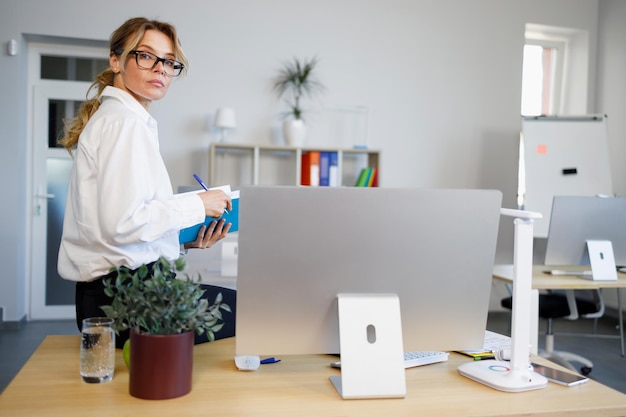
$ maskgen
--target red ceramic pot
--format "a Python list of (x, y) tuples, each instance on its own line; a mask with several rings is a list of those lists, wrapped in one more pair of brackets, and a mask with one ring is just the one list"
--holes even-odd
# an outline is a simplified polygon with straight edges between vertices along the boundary
[(138, 333), (131, 331), (130, 338), (131, 342), (130, 357), (130, 374), (129, 391), (132, 396), (139, 398), (156, 400), (173, 398), (183, 396), (191, 391), (193, 360), (194, 335), (192, 331), (180, 334), (168, 335), (154, 335)]

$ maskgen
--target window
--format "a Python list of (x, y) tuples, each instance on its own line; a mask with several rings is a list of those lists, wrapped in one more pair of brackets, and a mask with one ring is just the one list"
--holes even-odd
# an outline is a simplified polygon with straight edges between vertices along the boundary
[(523, 66), (522, 93), (522, 115), (551, 115), (556, 114), (559, 107), (560, 94), (559, 94), (562, 75), (562, 64), (563, 46), (557, 46), (543, 45), (535, 43), (527, 43), (524, 47)]
[(57, 142), (63, 137), (65, 131), (65, 120), (73, 118), (76, 114), (81, 102), (79, 101), (66, 100), (50, 99), (48, 102), (48, 113), (49, 117), (48, 124), (48, 145), (51, 149), (56, 147), (60, 148), (64, 147)]
[(521, 114), (525, 116), (546, 115), (579, 115), (588, 113), (587, 102), (588, 71), (589, 63), (588, 56), (589, 44), (587, 31), (533, 24), (526, 24), (523, 59)]
[[(108, 59), (102, 59), (86, 57), (74, 57), (51, 55), (45, 54), (41, 54), (40, 67), (40, 79), (45, 80), (80, 81), (92, 82), (95, 78), (95, 76), (107, 68), (109, 64)], [(50, 99), (48, 105), (49, 116), (48, 139), (49, 148), (62, 147), (58, 143), (64, 132), (64, 120), (74, 116), (81, 102), (68, 100), (64, 100)]]
[(97, 74), (108, 68), (109, 63), (108, 59), (103, 59), (42, 55), (41, 58), (41, 66), (40, 71), (41, 75), (41, 79), (74, 81), (83, 81), (92, 82)]

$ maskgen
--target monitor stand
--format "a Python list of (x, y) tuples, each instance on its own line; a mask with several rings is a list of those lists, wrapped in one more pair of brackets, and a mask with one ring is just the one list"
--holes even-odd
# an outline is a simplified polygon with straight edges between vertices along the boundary
[(341, 363), (341, 376), (331, 376), (330, 380), (343, 399), (392, 398), (404, 398), (406, 394), (406, 383), (404, 363), (401, 318), (398, 295), (374, 294), (338, 294), (338, 305)]
[(617, 268), (615, 262), (612, 244), (612, 242), (608, 240), (587, 240), (587, 251), (592, 271), (592, 279), (595, 281), (617, 281)]
[(542, 214), (509, 209), (501, 209), (501, 214), (516, 217), (514, 221), (515, 229), (513, 283), (513, 297), (511, 362), (504, 361), (488, 360), (470, 362), (459, 366), (458, 371), (462, 375), (495, 389), (508, 392), (519, 392), (544, 388), (547, 384), (547, 379), (533, 371), (529, 364), (530, 306), (533, 301), (531, 295), (532, 288), (533, 218), (540, 218)]

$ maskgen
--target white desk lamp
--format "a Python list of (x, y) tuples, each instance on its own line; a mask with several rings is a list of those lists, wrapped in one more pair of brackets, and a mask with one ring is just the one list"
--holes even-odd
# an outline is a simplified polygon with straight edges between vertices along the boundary
[(515, 232), (513, 278), (513, 297), (511, 361), (487, 360), (470, 362), (459, 366), (458, 370), (462, 375), (498, 390), (512, 392), (518, 392), (544, 388), (547, 384), (547, 379), (533, 371), (530, 367), (529, 359), (530, 349), (529, 345), (531, 296), (532, 286), (533, 220), (543, 216), (539, 213), (502, 208), (500, 214), (514, 217)]
[(221, 130), (221, 142), (225, 142), (225, 140), (228, 129), (232, 129), (236, 128), (236, 124), (235, 115), (234, 109), (225, 107), (226, 108), (219, 108), (216, 113), (215, 121), (214, 125)]

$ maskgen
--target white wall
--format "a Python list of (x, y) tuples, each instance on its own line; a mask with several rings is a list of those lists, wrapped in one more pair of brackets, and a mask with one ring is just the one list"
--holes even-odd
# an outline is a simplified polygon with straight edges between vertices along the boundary
[(621, 196), (626, 196), (626, 165), (623, 160), (626, 153), (626, 46), (626, 27), (623, 23), (626, 15), (626, 2), (619, 0), (601, 0), (599, 20), (600, 24), (599, 37), (600, 44), (598, 50), (598, 75), (596, 80), (597, 98), (597, 112), (608, 114), (607, 123), (610, 153), (610, 162), (613, 174), (613, 182), (616, 193)]
[[(21, 50), (17, 57), (0, 54), (0, 89), (4, 98), (0, 115), (0, 170), (5, 198), (0, 208), (0, 262), (3, 266), (0, 297), (6, 320), (19, 320), (25, 313), (25, 286), (28, 260), (26, 234), (30, 213), (25, 213), (28, 185), (26, 122), (25, 34), (104, 40), (125, 19), (139, 14), (176, 23), (191, 64), (189, 77), (176, 81), (164, 102), (153, 104), (153, 113), (159, 121), (162, 151), (174, 186), (192, 183), (191, 175), (194, 171), (206, 176), (208, 170), (206, 153), (212, 134), (205, 128), (208, 117), (219, 107), (227, 105), (236, 108), (238, 129), (228, 137), (234, 142), (270, 143), (283, 107), (271, 92), (271, 81), (282, 61), (295, 57), (319, 56), (319, 76), (328, 89), (328, 93), (308, 104), (316, 110), (335, 105), (365, 105), (371, 108), (369, 146), (382, 150), (381, 186), (422, 187), (491, 187), (503, 190), (507, 208), (515, 205), (517, 143), (520, 126), (520, 92), (524, 25), (528, 22), (589, 30), (592, 62), (588, 74), (595, 77), (598, 0), (315, 0), (202, 0), (174, 2), (170, 0), (111, 0), (97, 7), (93, 2), (74, 0), (3, 0), (0, 6), (0, 40), (4, 47), (9, 39), (19, 39)], [(500, 260), (509, 260), (512, 225), (505, 224), (499, 254)], [(595, 88), (590, 88), (590, 110), (594, 110)], [(618, 190), (624, 195), (626, 184), (615, 177)], [(310, 145), (323, 139), (311, 137)]]

